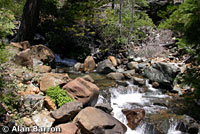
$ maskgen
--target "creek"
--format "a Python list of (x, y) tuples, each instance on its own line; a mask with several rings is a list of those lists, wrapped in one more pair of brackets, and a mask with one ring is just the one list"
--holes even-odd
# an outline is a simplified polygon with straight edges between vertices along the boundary
[[(106, 103), (110, 104), (113, 109), (112, 113), (114, 117), (120, 121), (128, 127), (126, 134), (188, 134), (186, 129), (184, 131), (180, 122), (185, 118), (190, 118), (184, 115), (175, 115), (171, 109), (168, 109), (169, 101), (173, 99), (172, 97), (162, 92), (158, 89), (153, 88), (151, 84), (146, 79), (146, 85), (142, 87), (135, 85), (130, 81), (126, 81), (128, 86), (125, 87), (120, 85), (117, 85), (115, 81), (109, 79), (104, 75), (98, 74), (94, 72), (92, 73), (86, 73), (94, 79), (96, 85), (101, 89), (97, 104), (98, 103)], [(125, 116), (122, 112), (123, 109), (139, 109), (145, 109), (145, 118), (138, 125), (135, 130), (131, 130), (127, 125), (127, 120)], [(67, 72), (72, 79), (86, 75), (87, 74), (81, 73), (73, 72), (71, 67)], [(70, 61), (61, 61), (64, 63), (72, 62)], [(196, 133), (200, 134), (200, 132), (200, 131)], [(194, 133), (189, 133), (190, 134)]]

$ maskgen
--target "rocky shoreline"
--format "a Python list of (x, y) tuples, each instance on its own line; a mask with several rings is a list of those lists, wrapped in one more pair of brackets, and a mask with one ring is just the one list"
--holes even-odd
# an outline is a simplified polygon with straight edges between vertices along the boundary
[[(38, 126), (39, 127), (54, 127), (61, 128), (63, 134), (104, 134), (126, 133), (127, 127), (118, 120), (112, 116), (112, 107), (108, 104), (96, 104), (100, 93), (102, 89), (96, 86), (95, 80), (90, 75), (86, 75), (82, 77), (71, 79), (68, 74), (62, 71), (56, 73), (55, 64), (55, 57), (52, 51), (44, 45), (38, 45), (32, 46), (27, 42), (22, 42), (20, 43), (12, 43), (8, 46), (8, 50), (12, 53), (8, 62), (1, 65), (2, 69), (2, 73), (5, 80), (15, 81), (13, 82), (18, 86), (15, 87), (16, 93), (19, 98), (17, 104), (17, 109), (10, 110), (5, 104), (1, 103), (1, 107), (6, 111), (1, 115), (2, 125), (10, 126), (11, 127), (21, 125), (28, 127)], [(193, 91), (188, 90), (188, 87), (180, 87), (179, 82), (176, 78), (185, 71), (189, 64), (186, 64), (172, 53), (171, 53), (166, 57), (146, 58), (142, 57), (130, 57), (121, 59), (111, 56), (97, 64), (96, 65), (94, 56), (88, 56), (83, 63), (76, 63), (72, 69), (76, 72), (82, 72), (87, 74), (91, 72), (106, 75), (107, 78), (116, 81), (116, 84), (124, 87), (128, 86), (127, 81), (131, 82), (140, 87), (145, 87), (147, 79), (151, 83), (153, 87), (158, 89), (165, 93), (174, 96), (184, 95), (184, 93)], [(59, 86), (71, 96), (75, 101), (67, 103), (60, 107), (59, 107), (53, 102), (51, 98), (45, 95), (45, 91), (54, 86)], [(123, 110), (123, 112), (128, 120), (128, 127), (135, 129), (144, 118), (146, 112), (142, 109)], [(191, 127), (193, 128), (189, 134), (195, 134), (194, 132), (199, 131), (197, 127)], [(190, 127), (186, 130), (189, 131)], [(167, 50), (172, 50), (173, 48)]]

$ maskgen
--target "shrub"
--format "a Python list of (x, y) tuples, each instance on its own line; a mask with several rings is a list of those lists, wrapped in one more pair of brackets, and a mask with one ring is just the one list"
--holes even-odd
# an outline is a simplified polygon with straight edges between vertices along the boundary
[(64, 104), (68, 102), (74, 101), (74, 99), (67, 94), (66, 91), (65, 91), (58, 86), (54, 87), (49, 88), (46, 92), (46, 95), (52, 98), (53, 102), (59, 107), (60, 107)]
[(0, 38), (4, 38), (9, 35), (12, 35), (13, 33), (12, 28), (13, 30), (15, 26), (14, 23), (13, 24), (15, 18), (11, 11), (7, 10), (3, 8), (1, 9), (0, 10)]

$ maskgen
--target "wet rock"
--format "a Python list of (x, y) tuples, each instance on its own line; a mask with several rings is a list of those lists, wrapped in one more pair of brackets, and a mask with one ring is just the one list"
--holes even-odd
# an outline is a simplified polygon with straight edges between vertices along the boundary
[(83, 103), (84, 106), (94, 106), (96, 103), (98, 98), (99, 92), (99, 88), (94, 84), (85, 80), (82, 78), (76, 78), (76, 79), (71, 81), (64, 86), (63, 89), (65, 89), (69, 95), (75, 99), (76, 100)]
[(130, 84), (127, 83), (127, 81), (117, 80), (116, 82), (118, 83), (116, 84), (126, 87)]
[(132, 80), (133, 78), (133, 83), (137, 85), (145, 85), (145, 80), (143, 78), (133, 77)]
[(36, 67), (36, 71), (43, 73), (47, 73), (51, 71), (51, 67), (49, 66), (43, 65), (39, 65)]
[(101, 110), (91, 107), (86, 107), (86, 108), (80, 111), (78, 115), (74, 118), (73, 122), (76, 122), (79, 126), (81, 130), (82, 134), (115, 134), (120, 133), (118, 134), (123, 134), (125, 133), (127, 129), (126, 126), (121, 123), (116, 119), (110, 115), (106, 113)]
[(138, 64), (138, 62), (131, 62), (127, 64), (127, 65), (130, 70), (135, 69), (137, 68)]
[(16, 63), (23, 66), (35, 67), (39, 64), (46, 64), (50, 65), (54, 63), (55, 58), (52, 51), (50, 49), (43, 45), (35, 45), (37, 46), (32, 46), (32, 47), (21, 52), (15, 55), (14, 59), (15, 63)]
[(111, 72), (115, 72), (116, 70), (111, 61), (107, 59), (108, 60), (105, 60), (99, 63), (96, 70), (97, 70), (98, 73), (107, 74)]
[(74, 101), (76, 102), (69, 102), (65, 104), (58, 109), (52, 112), (51, 116), (57, 120), (55, 121), (60, 123), (64, 122), (67, 122), (71, 120), (73, 120), (73, 119), (78, 113), (82, 108), (83, 107), (82, 103), (78, 102)]
[(89, 56), (85, 59), (84, 64), (84, 70), (85, 72), (89, 72), (93, 71), (96, 67), (96, 64), (93, 57), (91, 56)]
[(117, 61), (115, 57), (113, 56), (109, 56), (108, 58), (112, 63), (115, 68), (117, 65)]
[(110, 114), (113, 110), (113, 108), (109, 105), (111, 104), (105, 103), (98, 103), (100, 104), (96, 104), (95, 107), (96, 108), (103, 110), (104, 112)]
[(55, 104), (52, 99), (48, 96), (45, 96), (45, 101), (44, 99), (45, 103), (45, 104), (49, 111), (50, 110), (51, 111), (52, 110), (56, 110), (57, 108)]
[(33, 113), (35, 111), (41, 111), (43, 108), (44, 102), (44, 98), (46, 97), (39, 95), (35, 94), (33, 95), (26, 95), (22, 98), (20, 102), (20, 106), (19, 111), (24, 115)]
[(24, 41), (19, 43), (11, 42), (10, 44), (15, 47), (22, 49), (20, 50), (25, 50), (31, 47), (30, 43), (28, 41)]
[(69, 80), (69, 76), (66, 74), (49, 73), (48, 73), (45, 73), (42, 77), (40, 83), (40, 90), (42, 91), (46, 91), (48, 88), (53, 87), (67, 83)]
[(135, 75), (135, 70), (127, 70), (129, 71), (124, 71), (123, 73), (125, 77), (125, 78), (130, 79)]
[(93, 78), (89, 75), (84, 75), (86, 76), (81, 77), (87, 81), (94, 83), (94, 82)]
[(78, 132), (78, 128), (75, 123), (64, 123), (66, 124), (61, 124), (56, 126), (56, 128), (60, 128), (62, 130), (62, 134), (77, 134)]
[(46, 111), (43, 110), (42, 112), (32, 116), (32, 120), (34, 121), (37, 126), (42, 127), (47, 127), (45, 128), (50, 127), (51, 127), (55, 120), (55, 119), (50, 116), (50, 112)]
[(143, 109), (137, 109), (129, 110), (125, 109), (123, 110), (122, 111), (125, 116), (126, 116), (128, 123), (127, 125), (133, 130), (139, 125), (140, 121), (142, 121), (145, 117), (145, 110)]
[(157, 82), (152, 82), (152, 87), (157, 88), (159, 87), (159, 83)]
[(175, 66), (168, 63), (160, 62), (158, 63), (156, 63), (149, 67), (145, 68), (144, 72), (144, 76), (150, 80), (151, 81), (157, 82), (161, 85), (160, 86), (166, 89), (172, 89), (173, 82), (175, 78), (179, 71), (179, 69)]
[(122, 73), (116, 72), (112, 72), (114, 73), (109, 73), (107, 76), (107, 77), (112, 79), (115, 80), (120, 80), (124, 79), (124, 75)]

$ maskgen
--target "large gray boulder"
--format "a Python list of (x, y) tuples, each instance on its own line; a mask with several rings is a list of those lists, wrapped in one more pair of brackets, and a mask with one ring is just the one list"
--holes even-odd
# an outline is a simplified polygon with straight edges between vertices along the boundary
[(116, 70), (112, 63), (109, 59), (107, 59), (99, 63), (96, 70), (98, 73), (107, 74), (113, 72), (117, 71)]
[(149, 67), (145, 68), (144, 72), (144, 76), (150, 80), (150, 81), (157, 82), (161, 85), (159, 86), (166, 89), (172, 89), (173, 83), (174, 80), (179, 71), (179, 68), (174, 65), (167, 63), (161, 62), (157, 62), (159, 63), (156, 63)]

